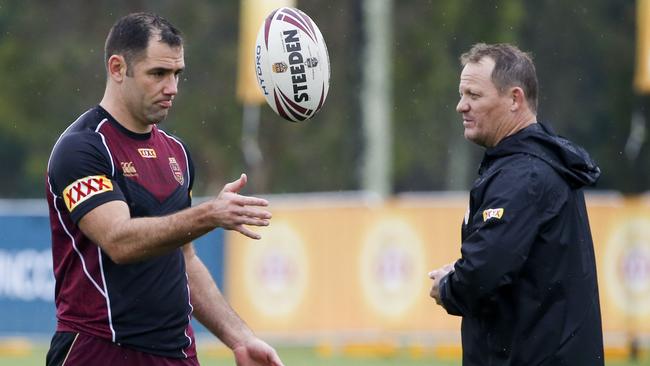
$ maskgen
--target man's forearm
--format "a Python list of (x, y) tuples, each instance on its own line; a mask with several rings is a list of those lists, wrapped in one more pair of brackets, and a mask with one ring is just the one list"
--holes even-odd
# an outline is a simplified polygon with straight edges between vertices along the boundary
[[(88, 213), (80, 222), (80, 228), (109, 255), (115, 263), (127, 263), (139, 261), (166, 253), (187, 243), (211, 230), (216, 226), (208, 218), (208, 210), (202, 205), (190, 208), (167, 216), (155, 217), (131, 218), (124, 202), (114, 200)], [(97, 221), (109, 221), (110, 225), (98, 226)]]
[(83, 233), (102, 248), (115, 263), (127, 263), (142, 260), (168, 252), (185, 244), (217, 227), (235, 231), (254, 239), (259, 239), (260, 235), (247, 228), (248, 225), (257, 226), (268, 226), (271, 213), (262, 208), (269, 205), (266, 200), (254, 197), (241, 196), (237, 193), (246, 183), (247, 175), (243, 174), (238, 180), (227, 184), (218, 196), (197, 206), (164, 217), (131, 218), (129, 209), (125, 201), (110, 201), (93, 209), (80, 219), (79, 226)]
[(186, 269), (188, 274), (189, 280), (191, 299), (195, 317), (209, 330), (225, 344), (232, 349), (242, 344), (248, 339), (254, 336), (250, 329), (231, 307), (223, 297), (206, 267), (195, 254), (190, 243), (184, 249), (186, 264)]

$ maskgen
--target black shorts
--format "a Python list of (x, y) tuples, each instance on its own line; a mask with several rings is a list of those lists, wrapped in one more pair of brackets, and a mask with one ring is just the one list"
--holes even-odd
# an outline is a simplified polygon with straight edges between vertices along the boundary
[(84, 366), (88, 365), (99, 366), (138, 366), (143, 365), (166, 366), (200, 366), (197, 357), (182, 359), (163, 357), (131, 349), (100, 338), (79, 333), (67, 332), (56, 332), (52, 338), (51, 345), (46, 357), (46, 366)]

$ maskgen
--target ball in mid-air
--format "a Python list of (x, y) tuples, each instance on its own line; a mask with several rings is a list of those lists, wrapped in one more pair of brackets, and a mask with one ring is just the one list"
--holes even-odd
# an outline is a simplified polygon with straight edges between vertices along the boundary
[(291, 122), (299, 122), (313, 117), (322, 107), (328, 94), (330, 74), (329, 58), (325, 42), (319, 29), (309, 16), (296, 8), (284, 7), (272, 11), (261, 26), (257, 37), (255, 49), (255, 68), (258, 84), (268, 103), (277, 114)]

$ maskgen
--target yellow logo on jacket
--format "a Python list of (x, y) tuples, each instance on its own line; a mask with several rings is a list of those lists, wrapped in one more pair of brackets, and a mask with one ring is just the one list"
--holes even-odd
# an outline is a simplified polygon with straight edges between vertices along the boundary
[(487, 209), (483, 211), (483, 220), (484, 222), (488, 220), (493, 218), (497, 219), (501, 219), (505, 210), (502, 208), (497, 208), (495, 209)]

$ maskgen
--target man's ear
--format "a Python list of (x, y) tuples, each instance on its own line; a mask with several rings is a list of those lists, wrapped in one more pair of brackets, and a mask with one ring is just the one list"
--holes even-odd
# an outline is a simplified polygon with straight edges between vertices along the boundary
[(525, 106), (527, 102), (525, 94), (522, 88), (520, 87), (513, 87), (510, 91), (511, 104), (510, 108), (511, 112), (514, 112), (519, 110)]
[(121, 83), (126, 75), (127, 69), (127, 65), (124, 57), (120, 55), (111, 55), (107, 63), (108, 74), (111, 79), (118, 83)]

